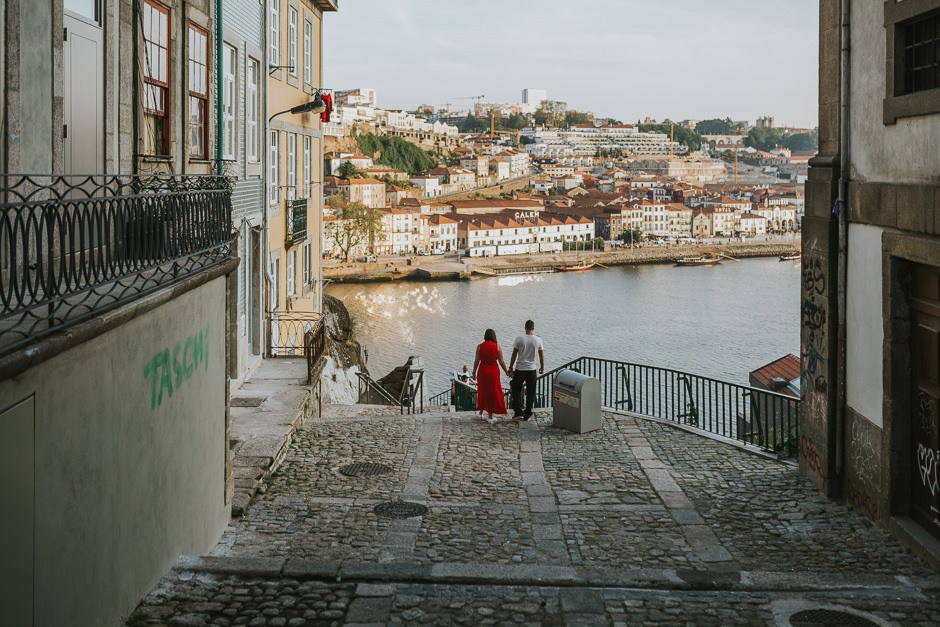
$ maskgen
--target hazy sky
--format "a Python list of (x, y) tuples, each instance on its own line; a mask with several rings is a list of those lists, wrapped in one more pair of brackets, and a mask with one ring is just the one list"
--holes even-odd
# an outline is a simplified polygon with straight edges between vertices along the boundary
[(722, 117), (753, 121), (764, 114), (774, 116), (778, 125), (817, 126), (818, 0), (341, 0), (338, 12), (324, 15), (324, 85), (337, 89), (368, 87), (376, 89), (380, 107), (411, 109), (421, 104), (464, 106), (474, 101), (458, 97), (484, 95), (489, 102), (519, 102), (523, 87), (546, 88), (549, 99), (565, 101), (572, 108), (632, 122), (647, 116), (677, 120)]

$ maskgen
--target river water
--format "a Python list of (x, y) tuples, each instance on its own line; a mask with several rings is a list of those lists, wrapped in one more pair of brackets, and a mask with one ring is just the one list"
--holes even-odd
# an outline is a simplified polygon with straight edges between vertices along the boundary
[(488, 278), (465, 282), (340, 284), (328, 286), (328, 293), (343, 300), (353, 317), (356, 336), (368, 351), (368, 369), (378, 379), (412, 355), (423, 356), (426, 368), (426, 395), (448, 390), (450, 374), (465, 364), (472, 366), (474, 351), (486, 328), (494, 328), (508, 364), (514, 337), (522, 331), (525, 319), (534, 319), (537, 333), (544, 339), (547, 371), (582, 355), (676, 369), (745, 385), (748, 372), (799, 349), (800, 262), (781, 262), (776, 258), (756, 258), (706, 267), (677, 267), (670, 264), (613, 267), (580, 272)]

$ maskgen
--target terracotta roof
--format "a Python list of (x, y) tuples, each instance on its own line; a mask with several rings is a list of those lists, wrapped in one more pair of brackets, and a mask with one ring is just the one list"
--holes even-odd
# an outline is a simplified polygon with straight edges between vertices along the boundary
[[(755, 370), (750, 372), (749, 379), (752, 386), (778, 392), (799, 398), (800, 360), (795, 354), (787, 354), (787, 355)], [(773, 382), (774, 378), (788, 383), (780, 387), (775, 387)]]
[(353, 178), (339, 184), (341, 185), (380, 185), (385, 186), (385, 183), (376, 179), (372, 178)]

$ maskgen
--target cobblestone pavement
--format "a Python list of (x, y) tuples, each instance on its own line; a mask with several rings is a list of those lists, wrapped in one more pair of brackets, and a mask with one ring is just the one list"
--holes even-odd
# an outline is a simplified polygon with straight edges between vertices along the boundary
[[(331, 407), (297, 432), (287, 458), (243, 517), (233, 522), (209, 557), (184, 557), (128, 620), (128, 625), (552, 624), (791, 624), (789, 616), (804, 609), (864, 615), (875, 624), (940, 624), (940, 577), (885, 532), (846, 507), (823, 498), (792, 466), (666, 425), (622, 415), (606, 414), (602, 430), (578, 435), (553, 428), (546, 412), (527, 422), (505, 421), (491, 427), (470, 414), (389, 415), (388, 408)], [(401, 519), (381, 517), (373, 508), (388, 501), (405, 501), (427, 506), (425, 515)], [(356, 461), (385, 465), (386, 474), (350, 478), (339, 470)]]

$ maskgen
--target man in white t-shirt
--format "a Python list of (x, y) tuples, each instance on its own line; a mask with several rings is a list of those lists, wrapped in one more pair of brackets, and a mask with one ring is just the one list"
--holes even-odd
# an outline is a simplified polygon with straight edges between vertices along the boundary
[[(542, 339), (534, 334), (535, 326), (533, 320), (526, 320), (525, 325), (525, 333), (516, 337), (509, 365), (509, 373), (512, 378), (510, 387), (511, 391), (511, 402), (514, 413), (513, 418), (527, 420), (531, 419), (536, 393), (536, 384), (537, 374), (544, 374), (544, 353)], [(523, 410), (521, 390), (525, 385), (525, 409)]]

